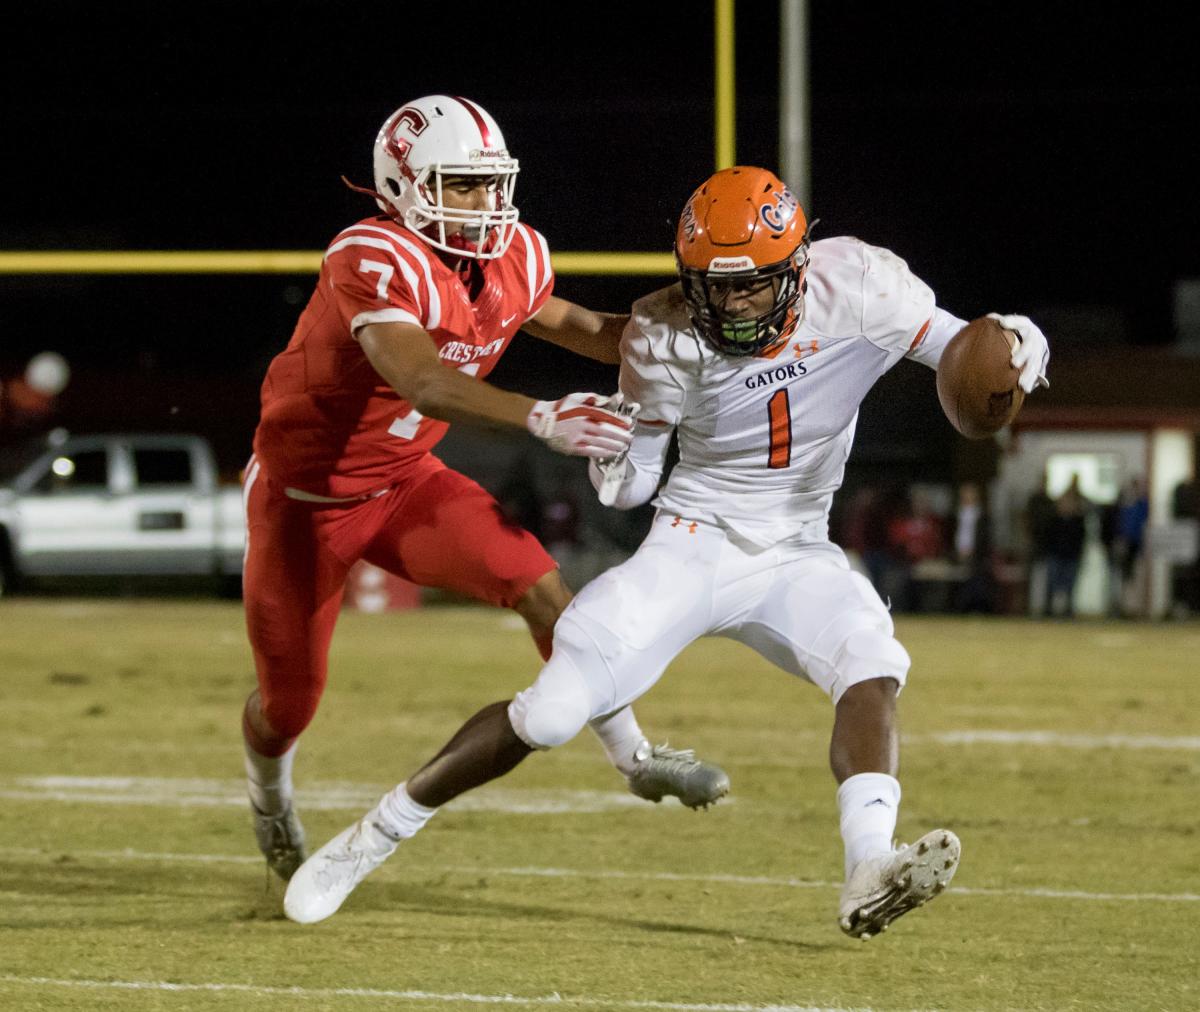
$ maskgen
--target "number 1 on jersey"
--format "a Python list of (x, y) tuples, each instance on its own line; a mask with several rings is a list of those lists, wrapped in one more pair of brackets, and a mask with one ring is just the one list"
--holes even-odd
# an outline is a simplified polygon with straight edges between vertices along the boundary
[(769, 434), (769, 449), (768, 468), (773, 469), (783, 469), (789, 467), (792, 436), (789, 391), (786, 387), (778, 390), (771, 396), (768, 402)]

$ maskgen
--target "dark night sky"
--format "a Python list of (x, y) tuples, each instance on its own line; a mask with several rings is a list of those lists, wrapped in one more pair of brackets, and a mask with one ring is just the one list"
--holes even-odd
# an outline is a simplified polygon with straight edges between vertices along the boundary
[[(0, 41), (4, 157), (0, 162), (0, 246), (7, 249), (316, 249), (372, 206), (341, 187), (339, 174), (369, 182), (371, 142), (382, 118), (408, 98), (443, 91), (471, 96), (495, 114), (522, 166), (516, 202), (556, 249), (669, 249), (675, 216), (689, 192), (713, 169), (712, 18), (708, 2), (561, 4), (555, 18), (528, 4), (389, 5), (241, 0), (192, 4), (47, 2), (9, 14)], [(817, 235), (852, 234), (897, 251), (935, 289), (943, 306), (966, 317), (997, 308), (1062, 322), (1058, 348), (1102, 333), (1142, 345), (1169, 341), (1172, 280), (1200, 276), (1197, 127), (1200, 122), (1200, 79), (1192, 30), (1152, 5), (1123, 6), (1124, 16), (1047, 3), (885, 5), (817, 0), (811, 6), (813, 170), (811, 215), (823, 219)], [(185, 388), (217, 388), (240, 441), (264, 364), (285, 342), (312, 278), (236, 277), (0, 279), (0, 370), (8, 374), (43, 347), (62, 351), (78, 370), (140, 379), (183, 400)], [(777, 165), (777, 4), (743, 0), (738, 6), (738, 160)], [(558, 371), (576, 366), (522, 340), (496, 378), (532, 392), (562, 392)], [(614, 312), (662, 280), (563, 278), (558, 293)], [(1094, 333), (1076, 321), (1100, 320)]]

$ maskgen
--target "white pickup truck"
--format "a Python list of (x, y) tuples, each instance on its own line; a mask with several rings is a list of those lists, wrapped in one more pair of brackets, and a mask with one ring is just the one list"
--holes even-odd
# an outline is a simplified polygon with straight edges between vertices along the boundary
[(24, 455), (24, 462), (9, 459), (11, 473), (0, 476), (0, 593), (27, 578), (113, 576), (210, 576), (228, 590), (239, 586), (246, 531), (239, 486), (221, 484), (209, 442), (195, 435), (68, 435), (59, 430)]

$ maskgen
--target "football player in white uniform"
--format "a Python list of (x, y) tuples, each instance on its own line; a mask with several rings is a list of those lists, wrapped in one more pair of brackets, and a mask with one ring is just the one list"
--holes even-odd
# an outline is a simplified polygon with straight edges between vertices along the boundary
[[(691, 196), (678, 223), (676, 254), (681, 283), (637, 301), (622, 341), (621, 394), (640, 407), (632, 448), (623, 457), (589, 468), (602, 500), (625, 509), (657, 496), (658, 513), (648, 537), (631, 559), (592, 581), (565, 610), (555, 629), (553, 654), (532, 686), (508, 703), (494, 703), (470, 719), (438, 756), (399, 787), (411, 814), (406, 825), (380, 822), (385, 800), (315, 855), (293, 878), (284, 902), (288, 917), (307, 923), (333, 914), (358, 882), (446, 801), (511, 769), (532, 750), (564, 744), (592, 720), (626, 706), (647, 691), (684, 647), (705, 634), (733, 638), (830, 695), (835, 711), (830, 751), (845, 850), (846, 879), (837, 916), (842, 930), (865, 940), (945, 889), (956, 869), (961, 848), (955, 834), (939, 828), (906, 847), (892, 846), (900, 793), (895, 708), (911, 662), (877, 593), (828, 539), (828, 513), (850, 451), (859, 405), (875, 381), (905, 355), (935, 368), (945, 345), (966, 323), (936, 306), (932, 291), (896, 255), (848, 237), (810, 243), (804, 211), (784, 184), (766, 169), (736, 167), (716, 173)], [(1013, 357), (1027, 392), (1041, 380), (1049, 353), (1042, 332), (1025, 317), (1003, 317), (1001, 323), (1021, 336)], [(672, 433), (678, 437), (679, 462), (660, 491), (660, 482)]]

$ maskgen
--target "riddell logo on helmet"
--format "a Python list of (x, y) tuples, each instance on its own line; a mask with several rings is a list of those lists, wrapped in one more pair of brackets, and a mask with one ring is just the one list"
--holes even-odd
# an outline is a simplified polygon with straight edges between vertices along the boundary
[(475, 149), (470, 151), (469, 156), (471, 160), (494, 159), (505, 159), (509, 158), (507, 149)]
[(753, 270), (756, 266), (752, 258), (748, 256), (738, 257), (716, 257), (710, 260), (707, 270), (711, 272), (727, 272)]

